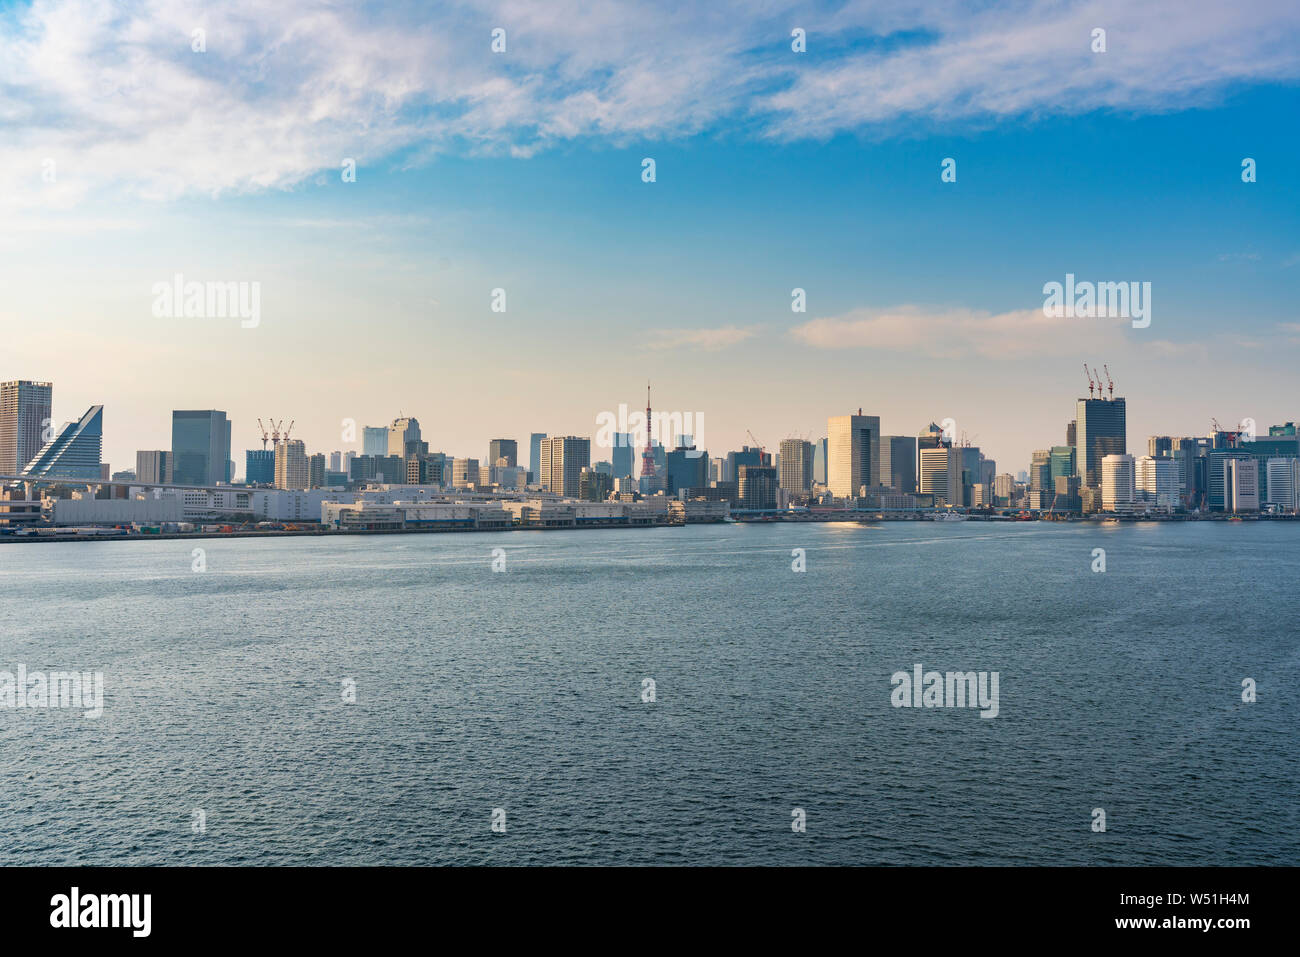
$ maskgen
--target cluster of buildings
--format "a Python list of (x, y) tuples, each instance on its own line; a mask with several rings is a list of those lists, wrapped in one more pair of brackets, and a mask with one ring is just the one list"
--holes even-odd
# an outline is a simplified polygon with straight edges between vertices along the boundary
[(298, 522), (357, 529), (553, 527), (707, 521), (846, 509), (919, 514), (936, 510), (1003, 510), (1063, 516), (1094, 513), (1269, 512), (1295, 514), (1300, 508), (1300, 442), (1293, 423), (1272, 426), (1264, 438), (1249, 429), (1215, 430), (1205, 437), (1151, 436), (1146, 455), (1135, 457), (1128, 449), (1125, 399), (1114, 395), (1079, 398), (1061, 444), (1033, 452), (1027, 472), (999, 473), (993, 460), (948, 428), (931, 423), (915, 435), (882, 435), (880, 417), (858, 413), (829, 417), (825, 438), (787, 438), (772, 452), (757, 443), (713, 457), (688, 435), (673, 435), (670, 449), (654, 439), (648, 407), (645, 434), (614, 433), (608, 459), (593, 462), (590, 437), (531, 433), (524, 467), (516, 439), (491, 439), (483, 459), (455, 457), (430, 449), (416, 417), (398, 416), (388, 426), (364, 427), (356, 450), (309, 453), (304, 442), (275, 427), (259, 449), (245, 450), (243, 476), (237, 481), (230, 419), (220, 410), (173, 410), (170, 449), (138, 450), (134, 469), (113, 472), (102, 460), (103, 406), (91, 406), (80, 419), (52, 428), (52, 383), (22, 380), (0, 383), (0, 525), (14, 520), (84, 525), (190, 522)]

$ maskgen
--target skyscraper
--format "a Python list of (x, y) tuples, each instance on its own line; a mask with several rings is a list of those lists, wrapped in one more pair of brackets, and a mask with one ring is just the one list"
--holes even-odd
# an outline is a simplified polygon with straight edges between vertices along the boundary
[(612, 474), (616, 477), (625, 477), (633, 475), (634, 443), (634, 435), (630, 433), (620, 433), (616, 432), (613, 436), (613, 444), (611, 452), (612, 464)]
[(831, 493), (838, 498), (856, 497), (862, 487), (876, 485), (879, 472), (879, 451), (880, 435), (879, 416), (864, 416), (860, 408), (858, 414), (828, 418), (828, 483)]
[[(1134, 456), (1126, 454), (1108, 454), (1102, 457), (1100, 470), (1102, 507), (1104, 511), (1115, 512), (1132, 510), (1136, 497), (1136, 477)], [(1083, 419), (1082, 415), (1079, 420), (1082, 428)]]
[(590, 439), (573, 436), (558, 436), (542, 439), (540, 445), (540, 469), (539, 482), (553, 492), (566, 497), (577, 497), (580, 491), (580, 481), (582, 469), (590, 466)]
[(777, 470), (769, 466), (759, 466), (743, 465), (739, 467), (738, 488), (738, 504), (740, 508), (751, 509), (774, 509), (776, 505), (776, 496), (778, 485)]
[(542, 441), (548, 437), (545, 433), (530, 433), (530, 449), (529, 470), (532, 483), (541, 483), (540, 473), (542, 462), (540, 449)]
[(828, 478), (828, 463), (827, 459), (828, 445), (828, 439), (824, 437), (814, 442), (814, 481), (818, 484), (826, 486)]
[(165, 450), (141, 450), (136, 453), (136, 475), (138, 480), (146, 483), (169, 484), (173, 482), (170, 451)]
[(1076, 437), (1076, 469), (1083, 487), (1095, 489), (1101, 487), (1101, 461), (1108, 455), (1123, 455), (1126, 451), (1126, 402), (1124, 398), (1103, 399), (1081, 398), (1077, 400)]
[(421, 432), (418, 420), (413, 417), (399, 417), (393, 421), (388, 430), (388, 440), (387, 455), (400, 457), (404, 460), (407, 453), (408, 442), (421, 442)]
[(177, 410), (172, 413), (172, 458), (173, 482), (182, 485), (215, 485), (230, 481), (229, 469), (231, 433), (231, 424), (223, 410)]
[(383, 456), (387, 454), (388, 446), (388, 429), (384, 427), (363, 427), (363, 454), (369, 456)]
[(951, 506), (963, 505), (962, 464), (962, 449), (944, 445), (934, 447), (919, 449), (920, 463), (919, 492), (935, 496), (936, 504), (942, 503)]
[(307, 489), (309, 481), (308, 464), (304, 442), (300, 440), (282, 440), (275, 446), (275, 487), (279, 489)]
[(246, 450), (246, 463), (244, 479), (244, 485), (273, 485), (275, 481), (275, 460), (276, 454), (274, 449), (259, 449), (257, 450)]
[(21, 471), (21, 475), (39, 478), (98, 479), (102, 478), (102, 405), (91, 406), (79, 421), (66, 424), (27, 464)]
[(41, 450), (45, 443), (43, 435), (51, 417), (52, 399), (52, 383), (15, 380), (0, 383), (0, 474), (17, 475)]
[(879, 485), (891, 487), (899, 493), (911, 493), (916, 491), (917, 439), (910, 436), (882, 436), (880, 448), (880, 466)]
[(815, 450), (812, 443), (804, 440), (791, 438), (783, 440), (780, 445), (780, 487), (795, 493), (810, 493), (812, 488)]
[(706, 453), (695, 449), (694, 445), (680, 445), (677, 449), (667, 453), (665, 471), (665, 488), (669, 495), (674, 495), (681, 490), (689, 488), (700, 489), (708, 487), (709, 458)]
[(507, 467), (515, 467), (517, 463), (517, 442), (512, 439), (492, 439), (489, 445), (489, 451), (487, 465), (496, 466), (500, 458), (505, 458)]

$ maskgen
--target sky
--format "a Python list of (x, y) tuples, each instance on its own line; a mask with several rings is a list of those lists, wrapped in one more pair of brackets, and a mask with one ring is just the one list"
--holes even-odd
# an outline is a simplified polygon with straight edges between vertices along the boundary
[[(1300, 254), (1300, 8), (1292, 2), (1256, 2), (1247, 16), (1228, 4), (1193, 2), (708, 3), (575, 2), (418, 4), (0, 2), (0, 379), (52, 380), (57, 422), (104, 404), (105, 462), (128, 469), (138, 449), (169, 448), (172, 408), (222, 408), (233, 420), (233, 458), (262, 444), (257, 421), (283, 420), (313, 453), (360, 448), (361, 427), (415, 415), (432, 450), (483, 458), (490, 438), (527, 439), (529, 433), (596, 435), (598, 415), (641, 407), (649, 379), (656, 411), (693, 414), (699, 444), (717, 455), (750, 442), (825, 436), (827, 417), (864, 409), (889, 434), (912, 434), (947, 417), (1006, 472), (1026, 469), (1032, 450), (1062, 444), (1089, 366), (1105, 365), (1128, 406), (1130, 452), (1145, 453), (1148, 434), (1207, 434), (1211, 422), (1299, 420)], [(1126, 318), (1045, 317), (1044, 284), (1077, 281), (1151, 283), (1151, 325), (1138, 329)], [(158, 315), (155, 284), (188, 281), (258, 284), (260, 319)]]

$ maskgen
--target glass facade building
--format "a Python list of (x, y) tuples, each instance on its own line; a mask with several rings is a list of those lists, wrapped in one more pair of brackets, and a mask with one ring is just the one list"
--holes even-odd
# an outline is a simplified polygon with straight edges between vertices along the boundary
[(222, 410), (175, 410), (172, 416), (172, 467), (174, 484), (208, 486), (230, 482), (230, 458), (231, 424)]
[(102, 405), (91, 406), (80, 420), (65, 425), (52, 440), (44, 446), (22, 471), (21, 475), (36, 478), (57, 478), (98, 480), (104, 477), (101, 465), (102, 443)]

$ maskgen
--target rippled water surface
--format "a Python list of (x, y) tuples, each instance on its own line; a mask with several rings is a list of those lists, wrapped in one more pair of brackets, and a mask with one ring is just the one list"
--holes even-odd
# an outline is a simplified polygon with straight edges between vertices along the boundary
[[(357, 537), (0, 545), (0, 670), (103, 670), (104, 714), (94, 721), (73, 710), (0, 708), (0, 863), (360, 864), (364, 863), (1097, 864), (1300, 864), (1300, 695), (1300, 525), (1260, 523), (1085, 527), (967, 524), (785, 525)], [(927, 669), (1000, 672), (1000, 715), (989, 721), (970, 709), (893, 708), (890, 675), (919, 663)], [(491, 811), (506, 809), (507, 833), (491, 833)], [(806, 809), (807, 834), (791, 832), (794, 807)], [(207, 572), (191, 571), (193, 547), (206, 548)], [(1257, 681), (1258, 702), (1242, 703), (1241, 681)], [(806, 549), (807, 572), (792, 572), (792, 548)], [(491, 549), (505, 548), (506, 571), (493, 574)], [(1107, 832), (1091, 831), (1093, 808), (1106, 810)], [(1090, 571), (1096, 547), (1106, 549), (1107, 572)], [(654, 679), (657, 701), (642, 702), (642, 679)], [(356, 704), (343, 701), (343, 679), (355, 680)], [(206, 832), (193, 833), (194, 811), (203, 810)]]

